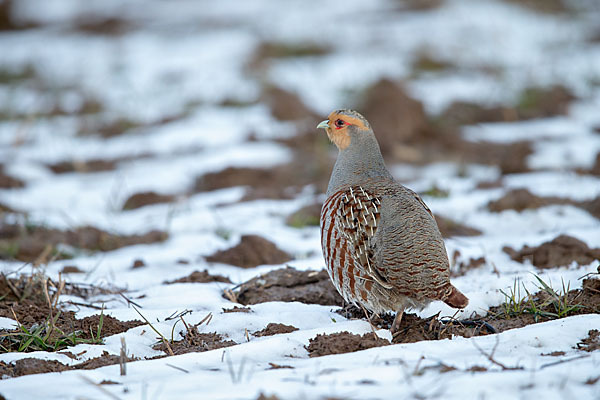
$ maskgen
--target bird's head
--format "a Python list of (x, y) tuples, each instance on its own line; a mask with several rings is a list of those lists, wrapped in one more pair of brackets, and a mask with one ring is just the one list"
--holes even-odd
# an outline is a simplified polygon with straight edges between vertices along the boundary
[(336, 110), (330, 113), (327, 120), (325, 120), (318, 124), (317, 128), (325, 129), (330, 140), (337, 146), (339, 150), (344, 150), (348, 148), (353, 141), (361, 135), (372, 132), (368, 121), (360, 114), (354, 110), (342, 109), (340, 110)]

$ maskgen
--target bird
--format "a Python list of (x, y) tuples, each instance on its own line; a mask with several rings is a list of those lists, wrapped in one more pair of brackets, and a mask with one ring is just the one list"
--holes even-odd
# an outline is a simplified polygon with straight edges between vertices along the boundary
[(441, 300), (451, 307), (461, 309), (468, 305), (468, 298), (451, 284), (449, 276), (449, 262), (444, 242), (432, 212), (417, 193), (395, 181), (385, 165), (377, 139), (368, 121), (355, 110), (339, 109), (330, 113), (327, 120), (320, 122), (317, 127), (325, 130), (329, 138), (339, 150), (331, 175), (320, 217), (321, 245), (328, 273), (336, 289), (348, 303), (353, 303), (378, 315), (392, 311), (396, 314), (390, 330), (393, 335), (398, 335), (404, 309), (423, 310), (430, 302)]

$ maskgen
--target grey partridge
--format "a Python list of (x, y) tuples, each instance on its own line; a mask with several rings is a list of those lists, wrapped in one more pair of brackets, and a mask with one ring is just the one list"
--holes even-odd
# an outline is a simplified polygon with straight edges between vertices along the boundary
[(397, 332), (405, 308), (421, 310), (432, 301), (440, 300), (455, 308), (464, 308), (468, 303), (468, 298), (452, 285), (449, 278), (449, 263), (443, 240), (431, 211), (416, 193), (396, 182), (386, 168), (377, 140), (367, 120), (354, 110), (335, 110), (316, 127), (326, 129), (328, 137), (340, 150), (327, 188), (327, 199), (322, 207), (320, 219), (322, 249), (329, 275), (335, 287), (345, 300), (362, 306), (376, 313), (395, 311), (396, 316), (392, 325), (392, 334)]

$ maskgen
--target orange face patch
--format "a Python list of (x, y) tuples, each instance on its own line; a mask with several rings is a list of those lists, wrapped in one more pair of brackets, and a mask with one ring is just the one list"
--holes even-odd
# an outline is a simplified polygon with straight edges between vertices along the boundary
[(368, 130), (363, 121), (355, 117), (333, 111), (328, 117), (329, 123), (326, 131), (329, 138), (340, 150), (345, 150), (350, 144), (351, 140), (350, 135), (347, 129), (350, 126), (354, 126), (361, 130)]

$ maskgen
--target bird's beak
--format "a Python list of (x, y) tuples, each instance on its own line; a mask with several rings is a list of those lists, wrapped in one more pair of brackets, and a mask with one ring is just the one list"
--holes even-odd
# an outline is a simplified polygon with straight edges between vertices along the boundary
[(329, 122), (328, 120), (324, 120), (318, 124), (316, 128), (319, 129), (325, 129), (329, 128)]

